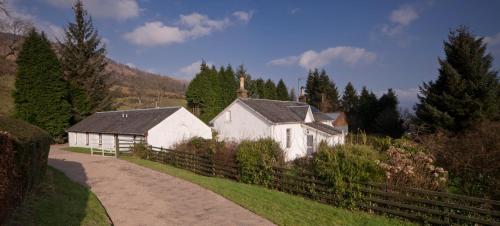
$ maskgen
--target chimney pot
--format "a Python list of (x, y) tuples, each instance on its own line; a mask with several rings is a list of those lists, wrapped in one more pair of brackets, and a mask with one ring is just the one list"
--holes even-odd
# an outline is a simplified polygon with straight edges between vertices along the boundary
[(245, 80), (245, 75), (242, 73), (241, 73), (239, 78), (240, 82), (240, 86), (238, 90), (237, 91), (237, 97), (242, 98), (246, 98), (248, 97), (247, 92), (247, 91), (244, 86)]

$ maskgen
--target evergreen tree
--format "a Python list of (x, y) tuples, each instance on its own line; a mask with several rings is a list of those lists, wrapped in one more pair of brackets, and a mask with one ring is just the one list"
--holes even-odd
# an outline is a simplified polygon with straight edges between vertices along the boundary
[(186, 98), (188, 106), (194, 114), (199, 116), (201, 120), (205, 122), (209, 121), (216, 115), (220, 112), (221, 104), (220, 92), (220, 88), (218, 85), (218, 75), (217, 71), (215, 67), (209, 68), (204, 61), (200, 66), (200, 71), (190, 83), (186, 91)]
[(358, 97), (355, 89), (351, 82), (348, 82), (348, 83), (345, 88), (342, 98), (341, 103), (342, 109), (345, 113), (349, 113), (353, 112), (356, 108), (358, 103)]
[(15, 104), (15, 116), (30, 123), (38, 126), (46, 130), (57, 141), (61, 141), (65, 134), (65, 130), (69, 125), (71, 114), (71, 107), (67, 100), (68, 96), (68, 87), (62, 75), (62, 71), (60, 63), (49, 42), (44, 34), (39, 34), (33, 29), (25, 40), (16, 62), (17, 64), (17, 75), (15, 85), (15, 91), (13, 95)]
[(297, 101), (297, 99), (296, 92), (294, 88), (293, 87), (290, 91), (289, 98), (290, 101)]
[(270, 79), (269, 79), (265, 82), (264, 86), (263, 95), (265, 99), (269, 99), (273, 100), (277, 99), (277, 91), (275, 83)]
[(477, 38), (465, 27), (460, 27), (449, 34), (448, 41), (444, 43), (445, 59), (439, 59), (440, 66), (438, 80), (425, 83), (420, 87), (419, 103), (416, 106), (416, 110), (417, 122), (433, 131), (437, 129), (444, 129), (450, 131), (458, 132), (470, 127), (479, 121), (484, 120), (498, 120), (500, 112), (500, 91), (497, 72), (492, 69), (492, 64), (493, 58), (490, 54), (486, 54), (486, 45), (481, 38)]
[(220, 87), (220, 96), (222, 100), (221, 110), (228, 106), (231, 103), (236, 99), (236, 91), (238, 88), (238, 80), (230, 64), (224, 69), (224, 67), (221, 67), (221, 70), (218, 72), (220, 81), (219, 83)]
[(105, 69), (107, 63), (105, 57), (106, 51), (97, 32), (93, 27), (91, 18), (87, 16), (87, 13), (83, 6), (82, 2), (79, 0), (72, 6), (75, 14), (75, 22), (69, 24), (65, 32), (65, 39), (63, 43), (59, 43), (61, 47), (61, 60), (66, 80), (69, 82), (71, 90), (71, 103), (73, 107), (73, 122), (78, 121), (90, 114), (97, 111), (110, 109), (112, 102), (109, 90), (108, 74)]
[(338, 91), (336, 86), (334, 82), (329, 79), (329, 77), (324, 70), (320, 72), (317, 68), (313, 71), (309, 71), (308, 79), (306, 84), (307, 100), (309, 104), (319, 109), (323, 112), (330, 112), (335, 111), (339, 108), (338, 97)]
[(351, 82), (348, 82), (348, 83), (345, 88), (342, 98), (341, 102), (342, 110), (346, 113), (347, 117), (348, 124), (351, 131), (357, 131), (360, 127), (360, 123), (357, 110), (358, 110), (358, 106), (359, 98), (355, 89)]
[(277, 96), (278, 101), (279, 100), (283, 100), (288, 101), (290, 98), (288, 92), (288, 87), (287, 89), (286, 85), (282, 79), (279, 80), (276, 90)]
[(264, 89), (265, 89), (264, 86), (265, 83), (263, 79), (261, 78), (259, 78), (253, 81), (254, 85), (254, 91), (252, 95), (252, 98), (265, 98)]
[(404, 131), (403, 126), (403, 122), (401, 118), (400, 114), (397, 108), (398, 104), (398, 100), (395, 94), (392, 89), (389, 89), (387, 93), (382, 95), (378, 101), (378, 105), (379, 111), (376, 118), (375, 117), (374, 126), (372, 129), (374, 132), (383, 135), (390, 136), (394, 138), (398, 138), (402, 135)]
[(369, 92), (367, 88), (363, 86), (359, 99), (359, 103), (357, 111), (357, 115), (359, 122), (359, 129), (363, 130), (367, 132), (373, 132), (373, 124), (374, 120), (377, 116), (379, 111), (378, 102), (377, 98), (373, 92)]

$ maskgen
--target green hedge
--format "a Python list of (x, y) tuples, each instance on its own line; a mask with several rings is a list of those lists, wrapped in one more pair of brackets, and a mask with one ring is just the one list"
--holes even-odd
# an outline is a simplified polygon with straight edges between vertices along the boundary
[(255, 141), (242, 141), (237, 148), (236, 157), (239, 169), (241, 181), (247, 183), (268, 186), (273, 180), (273, 166), (283, 166), (285, 161), (284, 154), (278, 143), (271, 139), (260, 139)]
[(20, 120), (0, 116), (0, 210), (0, 224), (4, 221), (21, 202), (25, 196), (34, 186), (40, 182), (45, 174), (50, 146), (53, 141), (49, 134), (43, 130), (37, 127)]

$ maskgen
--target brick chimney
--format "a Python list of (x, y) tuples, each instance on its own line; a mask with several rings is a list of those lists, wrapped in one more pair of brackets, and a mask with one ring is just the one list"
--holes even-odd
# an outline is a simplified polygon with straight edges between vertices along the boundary
[(305, 104), (306, 100), (305, 89), (303, 86), (300, 88), (300, 93), (298, 99), (299, 102), (304, 102)]
[(245, 82), (245, 75), (242, 73), (241, 72), (239, 79), (239, 89), (237, 91), (237, 97), (240, 98), (248, 98), (248, 92), (245, 88), (244, 86)]

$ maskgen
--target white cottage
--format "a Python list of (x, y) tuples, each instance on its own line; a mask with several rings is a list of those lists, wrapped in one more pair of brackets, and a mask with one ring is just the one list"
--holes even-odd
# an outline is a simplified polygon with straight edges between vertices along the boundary
[(224, 140), (239, 142), (243, 140), (253, 140), (261, 138), (271, 138), (280, 143), (281, 147), (285, 152), (287, 160), (292, 160), (298, 157), (302, 157), (315, 151), (320, 142), (324, 141), (331, 145), (344, 144), (344, 140), (347, 132), (344, 127), (340, 128), (334, 127), (336, 119), (328, 115), (321, 112), (305, 103), (293, 101), (280, 101), (274, 100), (246, 98), (246, 92), (243, 85), (242, 78), (240, 78), (240, 88), (238, 91), (238, 98), (220, 113), (210, 122), (214, 130), (219, 134), (219, 139)]
[(210, 139), (212, 136), (211, 128), (183, 107), (167, 107), (163, 108), (156, 108), (118, 111), (98, 112), (88, 117), (66, 130), (68, 133), (68, 138), (69, 146), (78, 147), (94, 147), (115, 150), (117, 140), (133, 140), (138, 141), (143, 140), (149, 145), (157, 147), (170, 148), (177, 143), (195, 137), (200, 137)]

